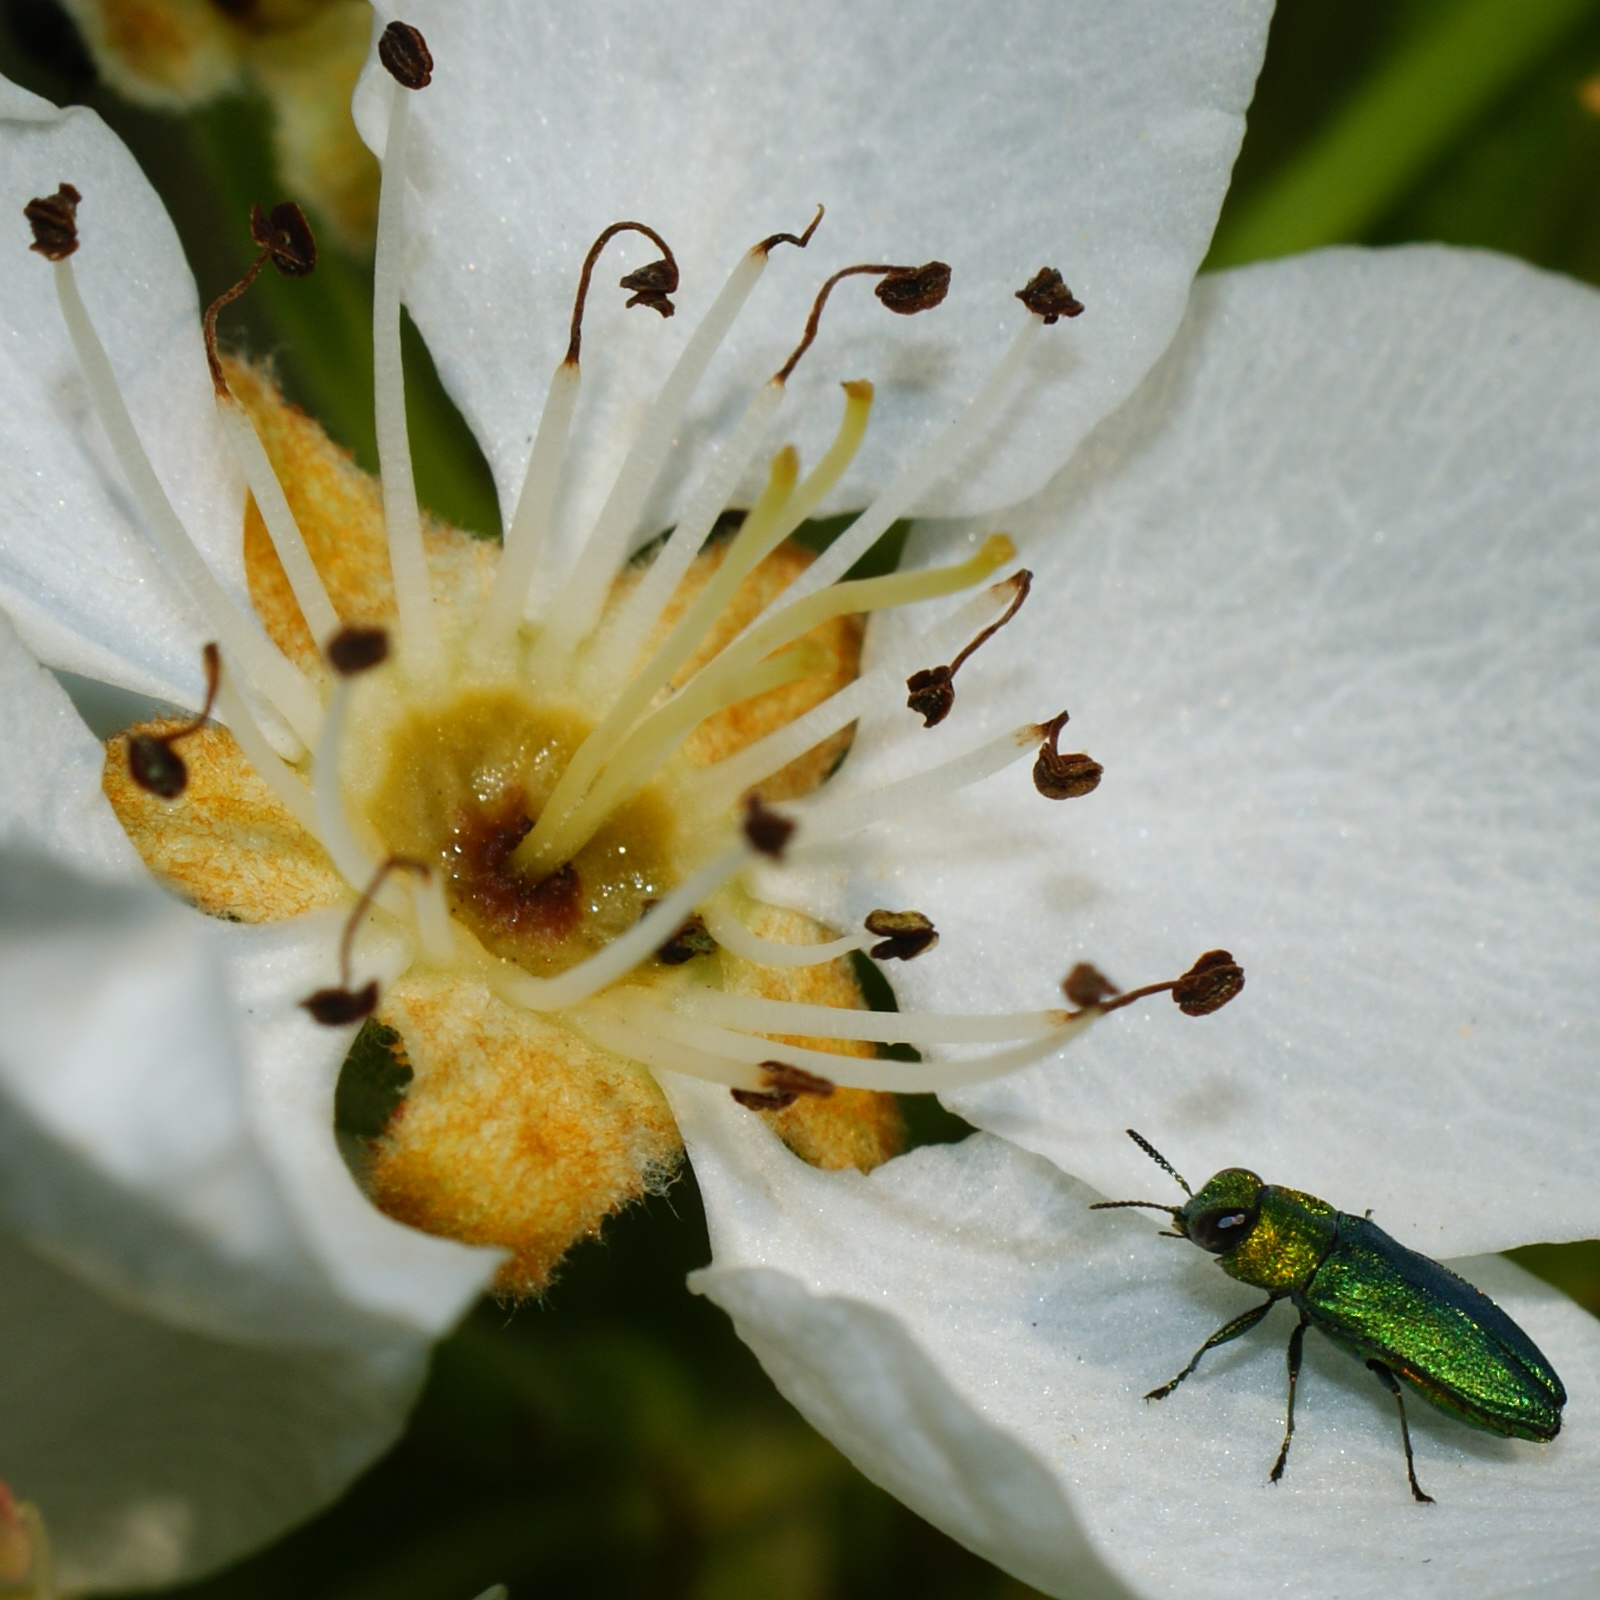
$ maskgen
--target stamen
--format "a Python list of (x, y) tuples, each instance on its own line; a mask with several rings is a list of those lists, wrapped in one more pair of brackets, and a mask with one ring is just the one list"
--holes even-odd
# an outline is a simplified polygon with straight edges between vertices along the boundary
[(939, 943), (939, 936), (932, 922), (923, 914), (913, 910), (903, 911), (875, 910), (868, 915), (864, 924), (866, 931), (883, 941), (871, 947), (868, 953), (873, 959), (908, 961), (934, 948)]
[[(1245, 978), (1242, 968), (1226, 950), (1212, 950), (1204, 954), (1179, 978), (1118, 994), (1103, 976), (1088, 969), (1116, 998), (1089, 1002), (1102, 1014), (1108, 1014), (1154, 994), (1169, 992), (1185, 1016), (1207, 1016), (1220, 1009), (1238, 995), (1244, 986)], [(1081, 1004), (1074, 992), (1085, 993), (1091, 981), (1080, 966), (1073, 969), (1062, 985), (1069, 998)]]
[(721, 811), (740, 794), (782, 768), (832, 734), (854, 722), (878, 700), (888, 682), (900, 676), (906, 661), (944, 653), (968, 637), (997, 608), (1009, 604), (1014, 592), (1009, 579), (968, 600), (945, 620), (928, 630), (812, 709), (736, 754), (712, 765), (702, 776), (708, 810)]
[(908, 708), (924, 717), (924, 728), (930, 728), (944, 721), (953, 705), (955, 696), (953, 678), (969, 657), (1012, 619), (1020, 609), (1031, 589), (1032, 572), (1022, 568), (1008, 581), (1015, 589), (1014, 597), (1004, 613), (981, 631), (946, 665), (918, 671), (906, 680)]
[(414, 91), (428, 86), (432, 79), (433, 59), (421, 32), (416, 27), (395, 20), (387, 26), (379, 40), (378, 53), (381, 64), (402, 87)]
[(569, 344), (564, 362), (578, 366), (580, 358), (582, 321), (593, 270), (606, 244), (619, 233), (629, 231), (638, 233), (650, 239), (662, 253), (661, 258), (619, 279), (619, 286), (632, 292), (625, 308), (645, 303), (666, 319), (676, 314), (669, 297), (679, 287), (679, 271), (671, 249), (653, 227), (633, 221), (621, 221), (608, 226), (591, 246), (582, 268), (570, 323)]
[(229, 388), (217, 349), (216, 326), (219, 312), (248, 289), (269, 259), (283, 275), (308, 276), (316, 265), (316, 242), (301, 210), (291, 201), (275, 206), (269, 218), (257, 205), (251, 209), (251, 236), (262, 249), (244, 278), (210, 304), (203, 321), (204, 340), (220, 419), (255, 500), (297, 602), (315, 641), (326, 642), (341, 624), (280, 483), (249, 416)]
[[(711, 359), (765, 269), (770, 249), (777, 242), (793, 242), (804, 248), (820, 218), (820, 213), (803, 236), (774, 235), (743, 257), (680, 356), (653, 405), (599, 515), (553, 615), (548, 643), (543, 640), (539, 665), (545, 670), (558, 669), (576, 644), (591, 633), (601, 614), (610, 583), (678, 433), (689, 401)], [(711, 512), (713, 520), (723, 507), (720, 503)]]
[(860, 264), (842, 269), (826, 280), (815, 300), (800, 341), (775, 376), (777, 381), (785, 383), (817, 336), (822, 312), (835, 286), (846, 278), (859, 275), (878, 275), (881, 280), (874, 292), (887, 309), (902, 315), (912, 315), (938, 306), (948, 294), (951, 270), (946, 263), (932, 261), (918, 268), (885, 264)]
[(376, 1009), (379, 993), (378, 980), (371, 979), (359, 989), (351, 988), (351, 961), (353, 940), (357, 929), (369, 909), (376, 901), (389, 874), (397, 868), (430, 876), (430, 870), (425, 864), (394, 855), (382, 863), (368, 881), (345, 924), (340, 946), (340, 981), (339, 986), (319, 989), (299, 1003), (320, 1023), (327, 1026), (340, 1026), (364, 1019)]
[(72, 184), (62, 182), (53, 196), (32, 198), (23, 208), (35, 238), (29, 248), (52, 262), (62, 262), (79, 249), (76, 220), (76, 211), (83, 198)]
[(1024, 321), (1002, 359), (976, 395), (938, 437), (931, 441), (903, 475), (870, 505), (789, 590), (789, 597), (797, 600), (837, 580), (854, 565), (894, 522), (911, 512), (932, 486), (945, 477), (988, 427), (1008, 393), (1040, 330), (1064, 313), (1037, 312), (1030, 306), (1031, 315)]
[(1078, 1014), (1059, 1009), (989, 1014), (865, 1011), (728, 993), (701, 987), (676, 997), (671, 1013), (751, 1034), (765, 1034), (918, 1045), (943, 1044), (989, 1044), (1036, 1038), (1060, 1028)]
[(220, 652), (214, 642), (208, 642), (202, 651), (208, 689), (198, 717), (189, 724), (165, 734), (131, 734), (128, 739), (128, 765), (133, 781), (147, 791), (169, 801), (178, 798), (188, 785), (187, 765), (173, 747), (175, 742), (199, 731), (205, 726), (217, 697), (221, 668)]
[(1042, 317), (1046, 326), (1054, 325), (1061, 317), (1075, 318), (1085, 309), (1072, 293), (1058, 270), (1048, 266), (1040, 269), (1024, 288), (1016, 292), (1016, 296), (1030, 312)]
[(1059, 734), (1070, 718), (1064, 711), (1039, 730), (1043, 741), (1034, 767), (1033, 780), (1038, 791), (1047, 798), (1057, 800), (1083, 797), (1097, 789), (1103, 774), (1103, 767), (1084, 752), (1064, 754), (1058, 750)]
[[(843, 583), (768, 617), (745, 633), (692, 678), (676, 698), (637, 723), (608, 759), (628, 775), (606, 790), (606, 806), (648, 778), (653, 763), (667, 758), (675, 736), (721, 704), (742, 698), (742, 685), (753, 680), (765, 656), (834, 617), (877, 610), (944, 595), (979, 581), (1015, 555), (1008, 535), (992, 535), (977, 554), (956, 566)], [(554, 803), (547, 803), (541, 824), (555, 812), (556, 821), (529, 834), (512, 857), (521, 871), (547, 871), (582, 847), (605, 814), (597, 786), (579, 807), (561, 817)]]
[[(714, 460), (702, 484), (689, 501), (662, 549), (599, 641), (594, 655), (608, 665), (608, 682), (599, 687), (602, 693), (615, 691), (610, 680), (627, 670), (699, 551), (755, 453), (785, 392), (782, 383), (769, 382), (757, 395)], [(706, 321), (718, 317), (723, 297), (729, 296), (741, 271), (760, 273), (771, 250), (784, 242), (805, 249), (825, 212), (821, 205), (803, 234), (777, 233), (755, 246), (732, 277)], [(728, 326), (754, 284), (754, 275), (726, 315)], [(726, 325), (715, 334), (719, 342), (726, 332)]]
[(821, 965), (864, 949), (875, 959), (909, 960), (934, 947), (940, 939), (930, 920), (918, 912), (873, 911), (865, 920), (866, 933), (810, 944), (789, 944), (766, 939), (751, 932), (724, 896), (703, 908), (708, 936), (739, 958), (771, 968), (796, 968)]
[(432, 59), (421, 32), (405, 23), (390, 23), (379, 42), (379, 57), (396, 84), (389, 92), (388, 129), (382, 168), (373, 276), (373, 317), (375, 418), (386, 531), (398, 613), (401, 654), (413, 678), (436, 673), (442, 661), (442, 647), (425, 556), (409, 444), (405, 399), (400, 320), (408, 123), (410, 93), (431, 83)]
[[(800, 525), (846, 470), (864, 435), (874, 391), (868, 383), (846, 383), (846, 411), (832, 446), (798, 490), (793, 489), (799, 461), (791, 446), (775, 455), (765, 490), (741, 526), (716, 572), (573, 756), (546, 805), (538, 828), (524, 844), (522, 855), (530, 864), (559, 858), (558, 829), (571, 828), (577, 801), (603, 766), (617, 755), (628, 731), (713, 628), (745, 577)], [(728, 689), (711, 682), (698, 696), (687, 690), (670, 703), (671, 716), (656, 724), (652, 745), (658, 752), (642, 769), (647, 775), (716, 704), (731, 703)], [(747, 698), (751, 690), (732, 697)]]
[[(841, 1056), (735, 1032), (667, 1008), (636, 990), (606, 997), (569, 1015), (571, 1023), (596, 1043), (654, 1068), (676, 1071), (733, 1087), (764, 1093), (766, 1072), (775, 1047), (783, 1052), (783, 1064), (819, 1074), (839, 1086), (903, 1092), (936, 1092), (1005, 1075), (1056, 1053), (1095, 1021), (1098, 1013), (1062, 1014), (1059, 1024), (1019, 1044), (965, 1060), (908, 1062)], [(831, 1007), (798, 1008), (848, 1016), (895, 1017), (894, 1013), (841, 1012)]]
[(806, 851), (823, 848), (874, 823), (903, 816), (907, 811), (983, 780), (1019, 760), (1040, 739), (1042, 728), (1037, 724), (1028, 724), (1002, 735), (944, 763), (856, 795), (820, 800), (805, 809)]
[[(314, 743), (321, 721), (320, 701), (308, 680), (280, 650), (248, 620), (222, 588), (194, 545), (154, 472), (124, 402), (110, 362), (79, 292), (70, 258), (76, 247), (75, 209), (79, 201), (73, 186), (63, 184), (56, 195), (23, 208), (35, 230), (35, 244), (53, 263), (58, 302), (94, 407), (158, 550), (205, 619), (208, 628), (223, 650), (239, 663), (250, 682), (287, 721), (301, 742)], [(301, 748), (291, 740), (286, 754), (297, 757)]]
[(866, 937), (857, 935), (814, 944), (785, 944), (763, 938), (751, 932), (732, 908), (719, 899), (707, 903), (702, 910), (711, 938), (741, 959), (772, 968), (796, 968), (823, 964), (864, 948), (869, 941)]
[(231, 733), (250, 764), (296, 821), (314, 837), (318, 837), (318, 824), (312, 793), (300, 776), (275, 753), (245, 702), (224, 670), (219, 681), (217, 701)]
[[(814, 641), (805, 639), (760, 663), (736, 682), (713, 679), (699, 680), (668, 703), (638, 736), (625, 741), (586, 796), (562, 818), (557, 810), (554, 792), (539, 821), (555, 818), (535, 850), (528, 850), (532, 871), (569, 859), (589, 840), (611, 812), (650, 781), (702, 721), (728, 707), (818, 673), (830, 663), (826, 651)], [(512, 857), (519, 864), (533, 833)]]
[(316, 264), (315, 238), (301, 209), (293, 201), (279, 203), (268, 216), (259, 205), (252, 205), (250, 216), (251, 236), (261, 252), (241, 279), (211, 302), (203, 316), (203, 337), (214, 388), (219, 397), (229, 393), (218, 353), (216, 329), (219, 312), (244, 294), (252, 285), (269, 259), (283, 275), (296, 277), (309, 276)]
[(579, 366), (564, 362), (554, 373), (539, 423), (512, 523), (504, 538), (501, 557), (473, 646), (481, 656), (490, 656), (507, 646), (521, 619), (536, 567), (546, 544), (580, 382)]
[[(337, 677), (314, 756), (312, 790), (317, 825), (316, 834), (336, 868), (352, 886), (371, 881), (378, 868), (354, 834), (345, 811), (339, 780), (342, 739), (354, 677), (384, 662), (389, 652), (387, 633), (377, 628), (346, 628), (329, 643), (325, 654)], [(384, 890), (378, 902), (395, 916), (404, 916), (405, 902), (396, 892)]]
[(803, 1095), (821, 1098), (830, 1097), (837, 1086), (832, 1080), (810, 1073), (782, 1061), (770, 1060), (760, 1063), (759, 1070), (767, 1087), (766, 1092), (752, 1091), (735, 1088), (730, 1091), (732, 1098), (747, 1109), (758, 1111), (784, 1110)]
[(743, 829), (746, 839), (753, 850), (775, 861), (781, 861), (796, 829), (794, 821), (764, 804), (759, 798), (752, 796), (746, 802)]

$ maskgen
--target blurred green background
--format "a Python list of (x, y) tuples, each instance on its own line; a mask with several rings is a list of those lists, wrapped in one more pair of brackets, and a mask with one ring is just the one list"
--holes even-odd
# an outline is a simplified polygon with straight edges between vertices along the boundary
[[(485, 1304), (437, 1351), (430, 1383), (406, 1438), (328, 1513), (232, 1571), (176, 1592), (191, 1600), (466, 1600), (498, 1580), (519, 1600), (537, 1595), (788, 1600), (914, 1595), (921, 1600), (1018, 1600), (1032, 1592), (956, 1546), (864, 1480), (779, 1399), (721, 1314), (683, 1289), (684, 1274), (709, 1258), (700, 1199), (687, 1173), (671, 1194), (618, 1220), (603, 1243), (578, 1250), (545, 1303), (513, 1313)], [(1498, 250), (1600, 284), (1600, 0), (1280, 0), (1243, 150), (1208, 265), (1216, 268), (1332, 243), (1434, 240)], [(178, 118), (134, 109), (101, 86), (81, 42), (55, 0), (0, 0), (0, 71), (56, 100), (91, 103), (126, 140), (169, 204), (206, 300), (237, 278), (252, 256), (244, 221), (250, 203), (283, 197), (272, 167), (268, 105), (246, 93)], [(223, 324), (232, 342), (275, 359), (288, 390), (373, 468), (367, 268), (328, 249), (313, 280), (286, 283), (269, 273)], [(480, 455), (434, 377), (423, 343), (408, 331), (409, 395), (420, 496), (441, 515), (489, 536), (498, 525)], [(1600, 1244), (1524, 1249), (1516, 1257), (1600, 1315)], [(923, 1112), (929, 1137), (951, 1137), (950, 1125)]]

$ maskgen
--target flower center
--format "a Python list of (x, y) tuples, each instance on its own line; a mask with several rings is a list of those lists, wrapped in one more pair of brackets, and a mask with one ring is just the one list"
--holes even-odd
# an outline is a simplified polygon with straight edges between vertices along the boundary
[[(422, 861), (441, 873), (450, 909), (487, 950), (539, 976), (552, 976), (593, 955), (631, 928), (685, 874), (673, 800), (657, 782), (613, 808), (583, 847), (552, 871), (526, 871), (512, 863), (513, 852), (532, 829), (569, 760), (591, 730), (575, 713), (546, 706), (519, 686), (463, 687), (437, 701), (357, 708), (347, 742), (342, 785), (349, 810), (365, 818), (388, 854)], [(372, 700), (392, 698), (392, 683), (373, 684)]]

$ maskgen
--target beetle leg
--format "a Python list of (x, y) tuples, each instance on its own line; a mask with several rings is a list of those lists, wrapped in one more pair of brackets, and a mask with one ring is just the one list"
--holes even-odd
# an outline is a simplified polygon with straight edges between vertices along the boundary
[(1287, 1349), (1288, 1393), (1286, 1430), (1282, 1445), (1268, 1479), (1274, 1483), (1280, 1481), (1283, 1475), (1294, 1429), (1294, 1408), (1297, 1383), (1302, 1361), (1304, 1337), (1311, 1320), (1308, 1313), (1302, 1309), (1300, 1321), (1292, 1331)]
[(1435, 1503), (1432, 1497), (1421, 1490), (1415, 1475), (1412, 1449), (1401, 1387), (1394, 1374), (1386, 1364), (1374, 1359), (1368, 1359), (1366, 1366), (1375, 1373), (1395, 1397), (1399, 1408), (1403, 1443), (1410, 1486), (1415, 1500), (1422, 1503)]
[(1220, 1328), (1207, 1339), (1184, 1369), (1174, 1379), (1143, 1396), (1148, 1400), (1160, 1399), (1171, 1393), (1184, 1379), (1191, 1375), (1206, 1352), (1239, 1337), (1256, 1326), (1273, 1306), (1279, 1296), (1269, 1296), (1266, 1302), (1243, 1313)]

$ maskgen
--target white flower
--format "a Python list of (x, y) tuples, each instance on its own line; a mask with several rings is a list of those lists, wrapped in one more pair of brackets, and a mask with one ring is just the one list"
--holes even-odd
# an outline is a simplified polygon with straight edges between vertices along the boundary
[[(939, 317), (887, 328), (841, 294), (789, 402), (807, 460), (832, 412), (806, 385), (871, 375), (881, 413), (839, 502), (865, 500), (974, 388), (1019, 315), (1008, 295), (1043, 259), (1060, 263), (1093, 312), (1028, 370), (1000, 424), (923, 509), (966, 511), (1052, 486), (1008, 519), (1038, 576), (1028, 610), (963, 671), (960, 742), (1036, 717), (1063, 677), (1110, 778), (1065, 825), (1010, 774), (923, 824), (872, 829), (851, 869), (813, 876), (810, 909), (845, 925), (895, 891), (932, 913), (946, 940), (900, 987), (933, 1010), (1036, 1006), (1080, 954), (1133, 981), (1226, 939), (1252, 972), (1246, 1002), (1168, 1039), (1169, 1011), (1107, 1025), (1067, 1057), (957, 1103), (993, 1136), (917, 1154), (866, 1177), (809, 1169), (720, 1090), (668, 1080), (707, 1200), (716, 1258), (701, 1285), (728, 1307), (785, 1392), (878, 1479), (980, 1551), (1045, 1588), (1199, 1593), (1283, 1566), (1297, 1589), (1486, 1592), (1532, 1573), (1577, 1590), (1595, 1566), (1580, 1545), (1596, 1340), (1583, 1315), (1500, 1265), (1479, 1274), (1552, 1355), (1572, 1391), (1569, 1432), (1546, 1449), (1482, 1441), (1412, 1412), (1424, 1477), (1455, 1518), (1427, 1528), (1403, 1493), (1391, 1420), (1347, 1361), (1310, 1363), (1290, 1478), (1264, 1486), (1282, 1380), (1276, 1354), (1221, 1358), (1158, 1410), (1137, 1401), (1239, 1303), (1194, 1254), (1159, 1254), (1136, 1220), (1090, 1215), (1067, 1169), (1116, 1194), (1161, 1196), (1117, 1132), (1133, 1120), (1189, 1174), (1242, 1161), (1361, 1210), (1437, 1256), (1592, 1233), (1592, 882), (1583, 601), (1594, 589), (1594, 299), (1510, 265), (1440, 254), (1312, 259), (1205, 285), (1175, 346), (1124, 408), (1175, 330), (1232, 155), (1265, 20), (1260, 6), (1019, 7), (982, 36), (957, 9), (904, 19), (696, 7), (692, 41), (671, 14), (425, 8), (439, 79), (415, 104), (407, 298), (514, 506), (547, 373), (559, 359), (573, 264), (604, 221), (639, 215), (702, 269), (680, 297), (691, 325), (723, 261), (827, 201), (830, 261), (948, 258), (958, 275)], [(483, 1253), (407, 1232), (368, 1209), (333, 1151), (328, 1101), (347, 1037), (317, 1031), (295, 1005), (334, 970), (337, 925), (224, 928), (155, 897), (98, 795), (100, 752), (8, 634), (0, 818), (36, 858), (8, 872), (3, 1063), (6, 1253), (0, 1471), (44, 1510), (68, 1585), (159, 1580), (214, 1564), (327, 1498), (397, 1427), (426, 1346), (484, 1279)], [(51, 665), (190, 701), (203, 630), (177, 605), (84, 407), (43, 267), (7, 274), (0, 593), (22, 639)], [(238, 484), (216, 427), (186, 271), (147, 187), (102, 128), (10, 92), (0, 208), (76, 182), (119, 249), (81, 253), (82, 282), (149, 454), (215, 574), (242, 600)], [(565, 528), (591, 524), (635, 420), (683, 335), (595, 306)], [(788, 304), (774, 290), (677, 434), (691, 463), (792, 343), (815, 277)], [(927, 758), (903, 708), (864, 725), (847, 776), (865, 783)], [(671, 466), (639, 531), (676, 516), (693, 475)], [(386, 134), (372, 81), (359, 110), (375, 144)], [(70, 1385), (47, 1366), (78, 1339)], [(920, 558), (967, 531), (932, 528)]]

